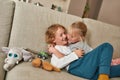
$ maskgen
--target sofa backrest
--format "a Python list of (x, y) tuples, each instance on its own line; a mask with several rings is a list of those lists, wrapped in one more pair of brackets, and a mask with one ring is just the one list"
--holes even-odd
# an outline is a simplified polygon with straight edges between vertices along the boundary
[(85, 19), (84, 17), (83, 22), (87, 25), (88, 29), (87, 39), (90, 45), (94, 48), (101, 44), (105, 42), (108, 42), (112, 44), (114, 49), (114, 51), (113, 58), (120, 57), (120, 34), (119, 36), (120, 32), (120, 27), (118, 26), (113, 25), (102, 22), (99, 21), (86, 18)]
[(62, 25), (67, 27), (68, 26), (75, 21), (81, 21), (83, 20), (79, 17), (74, 16), (72, 15), (68, 15), (68, 14), (56, 11), (43, 7), (37, 6), (33, 4), (20, 2), (16, 2), (16, 6), (15, 8), (13, 24), (11, 34), (10, 40), (9, 47), (21, 47), (28, 48), (32, 49), (36, 51), (46, 50), (47, 49), (46, 47), (47, 45), (45, 43), (45, 35), (44, 35), (47, 28), (48, 27), (52, 24), (53, 24), (57, 23), (62, 24)]
[(45, 43), (45, 35), (44, 35), (47, 28), (48, 27), (52, 24), (57, 23), (64, 25), (66, 28), (72, 23), (76, 21), (83, 21), (87, 26), (88, 27), (87, 40), (89, 44), (90, 45), (94, 48), (101, 44), (101, 43), (108, 42), (112, 44), (115, 50), (114, 58), (115, 57), (120, 57), (120, 37), (120, 27), (112, 25), (98, 21), (90, 19), (85, 18), (83, 19), (79, 17), (75, 16), (60, 12), (56, 11), (43, 7), (37, 6), (33, 4), (20, 2), (16, 2), (16, 6), (15, 8), (13, 24), (11, 33), (9, 47), (21, 47), (28, 48), (32, 49), (36, 51), (46, 50), (47, 49), (46, 46), (47, 46)]
[(13, 1), (2, 0), (1, 2), (0, 0), (0, 53), (1, 51), (1, 47), (7, 46), (9, 42), (9, 38), (10, 32), (12, 25), (12, 21), (14, 9), (14, 5), (15, 6)]

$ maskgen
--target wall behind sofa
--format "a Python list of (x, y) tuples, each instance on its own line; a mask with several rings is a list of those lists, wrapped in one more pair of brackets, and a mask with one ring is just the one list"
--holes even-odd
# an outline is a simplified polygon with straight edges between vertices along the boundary
[(98, 16), (98, 20), (112, 24), (120, 26), (120, 0), (103, 0), (103, 2), (101, 6), (100, 12)]

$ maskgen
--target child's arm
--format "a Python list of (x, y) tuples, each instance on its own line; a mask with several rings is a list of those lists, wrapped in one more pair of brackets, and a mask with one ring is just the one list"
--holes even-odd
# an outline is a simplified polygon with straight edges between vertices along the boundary
[[(73, 61), (79, 58), (79, 57), (83, 57), (83, 52), (85, 51), (81, 50), (75, 50), (75, 51), (70, 53), (69, 55), (65, 55), (65, 56), (59, 59), (59, 61), (57, 61), (57, 64), (54, 65), (59, 68), (63, 68), (68, 65)], [(51, 60), (51, 62), (52, 62), (52, 61)]]
[(61, 58), (65, 56), (65, 55), (60, 52), (56, 49), (55, 48), (53, 45), (49, 45), (48, 50), (49, 52), (54, 54), (56, 57)]
[[(56, 57), (61, 58), (65, 56), (65, 55), (60, 52), (55, 48), (52, 46), (50, 47), (49, 48), (49, 52), (55, 54)], [(84, 53), (84, 50), (80, 49), (77, 49), (72, 52), (76, 52), (74, 53), (79, 57), (83, 57)]]

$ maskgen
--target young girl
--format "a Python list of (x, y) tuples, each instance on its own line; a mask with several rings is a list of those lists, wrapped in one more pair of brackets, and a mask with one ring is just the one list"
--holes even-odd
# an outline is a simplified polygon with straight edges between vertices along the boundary
[[(49, 44), (54, 44), (56, 48), (57, 45), (58, 47), (58, 52), (59, 50), (62, 54), (63, 53), (66, 51), (66, 54), (67, 55), (61, 58), (57, 58), (54, 54), (52, 54), (51, 63), (55, 66), (59, 68), (62, 68), (67, 67), (67, 71), (72, 74), (77, 76), (93, 80), (109, 80), (109, 77), (115, 77), (120, 76), (120, 65), (113, 66), (109, 66), (111, 65), (112, 56), (113, 52), (113, 48), (109, 43), (105, 43), (101, 45), (84, 55), (83, 57), (81, 56), (83, 52), (81, 51), (83, 50), (75, 50), (73, 53), (70, 49), (67, 45), (68, 45), (67, 38), (66, 32), (65, 28), (59, 27), (62, 25), (53, 25), (51, 26), (50, 26), (46, 32), (46, 42)], [(69, 50), (67, 51), (65, 50)], [(117, 74), (116, 72), (117, 70)], [(67, 53), (68, 52), (70, 53)]]
[(92, 49), (87, 43), (85, 39), (86, 34), (87, 30), (87, 26), (83, 23), (79, 21), (77, 22), (75, 22), (69, 27), (68, 32), (68, 38), (69, 46), (72, 51), (76, 49), (80, 49), (84, 50), (84, 52), (85, 54), (91, 51)]

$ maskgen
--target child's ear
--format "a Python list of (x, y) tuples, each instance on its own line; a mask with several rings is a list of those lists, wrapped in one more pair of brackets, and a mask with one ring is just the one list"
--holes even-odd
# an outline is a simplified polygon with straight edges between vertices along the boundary
[(55, 40), (52, 42), (55, 43)]
[(52, 38), (53, 44), (55, 44), (56, 43), (55, 38)]
[(10, 49), (11, 48), (6, 47), (2, 47), (2, 51), (7, 54), (8, 54), (8, 53)]
[(56, 44), (56, 41), (54, 39), (53, 44)]

